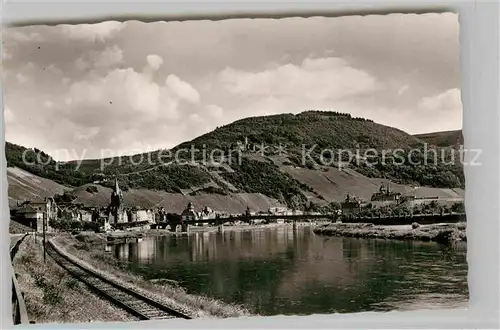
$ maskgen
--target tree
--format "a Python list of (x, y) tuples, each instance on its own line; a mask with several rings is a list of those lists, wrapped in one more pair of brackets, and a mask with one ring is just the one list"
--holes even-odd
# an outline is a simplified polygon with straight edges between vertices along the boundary
[(457, 213), (465, 213), (465, 207), (464, 202), (456, 202), (458, 203), (454, 203), (451, 207), (451, 211)]

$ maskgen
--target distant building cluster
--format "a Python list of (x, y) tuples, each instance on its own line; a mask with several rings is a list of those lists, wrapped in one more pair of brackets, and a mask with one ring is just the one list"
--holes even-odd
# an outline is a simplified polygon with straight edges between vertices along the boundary
[(389, 185), (387, 185), (387, 188), (382, 184), (379, 189), (379, 191), (372, 195), (371, 200), (372, 201), (397, 201), (401, 198), (402, 194), (392, 191), (391, 190)]
[[(116, 226), (116, 224), (129, 223), (138, 223), (151, 224), (169, 222), (169, 214), (162, 206), (154, 209), (141, 209), (137, 207), (127, 208), (123, 207), (123, 195), (116, 179), (114, 188), (110, 199), (110, 203), (103, 215), (104, 230), (110, 230), (112, 226)], [(189, 203), (185, 209), (179, 215), (181, 221), (193, 221), (201, 219), (216, 219), (216, 212), (206, 206), (201, 212), (196, 212), (192, 203)]]
[(304, 211), (300, 210), (291, 210), (286, 207), (272, 207), (268, 209), (268, 214), (279, 215), (287, 216), (294, 215), (303, 215), (304, 213)]
[[(170, 222), (181, 223), (203, 220), (196, 224), (201, 226), (216, 223), (216, 218), (228, 218), (242, 215), (216, 211), (207, 206), (203, 207), (200, 211), (195, 211), (195, 206), (190, 202), (180, 214), (169, 213), (162, 207), (152, 208), (126, 207), (123, 202), (123, 194), (116, 179), (108, 207), (86, 207), (80, 204), (68, 203), (57, 205), (53, 198), (36, 199), (19, 203), (11, 210), (11, 217), (15, 217), (18, 222), (22, 223), (39, 232), (54, 232), (53, 223), (58, 224), (65, 221), (85, 223), (92, 223), (103, 231), (107, 231), (135, 226), (152, 225), (162, 226)], [(352, 195), (347, 195), (345, 200), (340, 205), (340, 210), (336, 210), (337, 214), (347, 215), (359, 213), (365, 207), (373, 208), (390, 204), (398, 204), (419, 199), (413, 195), (404, 196), (400, 193), (394, 192), (387, 186), (382, 185), (378, 192), (374, 193), (369, 201), (363, 201)], [(243, 215), (252, 216), (263, 214), (279, 216), (303, 216), (305, 211), (300, 210), (291, 210), (286, 207), (271, 207), (265, 212), (252, 212), (248, 207)], [(259, 223), (259, 219), (252, 219), (250, 223)], [(306, 213), (311, 215), (321, 213), (313, 212)], [(426, 199), (437, 199), (437, 197), (427, 197)]]
[(356, 197), (348, 194), (345, 199), (341, 204), (341, 213), (345, 215), (355, 214), (361, 211), (362, 208), (371, 206), (372, 207), (376, 207), (377, 205), (390, 204), (398, 204), (406, 199), (407, 195), (403, 199), (401, 193), (393, 192), (388, 184), (386, 188), (383, 184), (380, 187), (378, 192), (374, 193), (371, 197), (370, 202), (360, 200)]
[[(19, 203), (11, 211), (11, 215), (19, 222), (23, 223), (38, 232), (51, 232), (55, 230), (51, 226), (54, 222), (75, 221), (81, 223), (92, 223), (103, 231), (107, 231), (145, 225), (156, 225), (161, 226), (167, 224), (172, 220), (176, 223), (182, 223), (203, 220), (209, 221), (200, 221), (197, 225), (201, 226), (216, 223), (216, 218), (227, 218), (240, 215), (231, 214), (224, 212), (215, 211), (206, 205), (199, 211), (195, 211), (195, 206), (190, 202), (180, 214), (169, 213), (162, 207), (152, 208), (126, 207), (123, 202), (123, 194), (116, 179), (108, 207), (86, 207), (80, 204), (66, 203), (58, 206), (53, 198), (36, 199)], [(413, 195), (404, 196), (400, 193), (394, 192), (387, 186), (381, 185), (378, 191), (372, 195), (370, 201), (363, 201), (352, 195), (347, 195), (345, 200), (340, 205), (340, 210), (335, 211), (339, 215), (354, 215), (366, 207), (373, 208), (390, 204), (399, 204), (420, 199)], [(280, 216), (300, 216), (306, 213), (301, 210), (291, 210), (286, 207), (271, 207), (265, 212), (252, 212), (248, 207), (244, 214), (248, 216), (257, 216), (261, 214)], [(250, 223), (259, 223), (266, 220), (251, 219)], [(425, 197), (424, 199), (438, 199), (438, 197)], [(306, 212), (311, 215), (321, 213), (315, 212)], [(283, 221), (279, 218), (276, 222)]]
[[(11, 210), (11, 216), (17, 221), (29, 227), (38, 232), (43, 232), (45, 225), (45, 232), (54, 232), (53, 223), (59, 221), (91, 222), (96, 223), (101, 227), (103, 231), (107, 231), (121, 227), (125, 227), (129, 224), (135, 224), (144, 225), (168, 222), (170, 214), (162, 207), (152, 208), (126, 207), (123, 202), (123, 194), (120, 188), (117, 180), (115, 180), (115, 185), (110, 197), (110, 204), (106, 207), (86, 207), (82, 205), (67, 203), (58, 206), (53, 198), (37, 199), (19, 202)], [(195, 211), (194, 205), (190, 202), (185, 209), (178, 215), (182, 221), (201, 220), (199, 219), (208, 220), (214, 219), (218, 216), (224, 217), (230, 215), (222, 212), (217, 212), (206, 206), (199, 212)]]
[(362, 206), (362, 202), (355, 197), (348, 194), (345, 199), (343, 203), (341, 203), (341, 211), (343, 215), (347, 215), (356, 213), (360, 211)]
[(51, 229), (48, 225), (48, 220), (51, 219), (57, 218), (57, 214), (59, 210), (53, 198), (45, 198), (43, 199), (36, 199), (29, 201), (25, 201), (17, 204), (16, 207), (11, 210), (11, 215), (21, 222), (39, 232), (43, 232), (45, 224), (45, 230), (50, 233)]

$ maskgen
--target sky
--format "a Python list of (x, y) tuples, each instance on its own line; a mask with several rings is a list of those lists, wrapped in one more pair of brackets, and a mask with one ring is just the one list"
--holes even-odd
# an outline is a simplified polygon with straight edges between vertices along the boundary
[(398, 128), (411, 134), (462, 129), (462, 109), (460, 94), (458, 14), (401, 14), (361, 16), (270, 19), (242, 19), (144, 23), (137, 21), (108, 21), (96, 24), (10, 27), (3, 29), (3, 56), (4, 116), (6, 131), (6, 141), (43, 150), (58, 160), (67, 160), (132, 154), (171, 147), (241, 118), (282, 113), (299, 113), (308, 109), (337, 111), (371, 119), (381, 124)]

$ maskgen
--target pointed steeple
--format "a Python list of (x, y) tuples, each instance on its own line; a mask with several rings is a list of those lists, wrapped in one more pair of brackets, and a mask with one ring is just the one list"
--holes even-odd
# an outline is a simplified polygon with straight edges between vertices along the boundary
[(115, 185), (113, 189), (114, 193), (118, 196), (122, 196), (122, 192), (120, 188), (118, 183), (118, 179), (116, 177), (115, 180)]
[(119, 193), (119, 186), (117, 178), (115, 178), (115, 182), (114, 191), (115, 193)]

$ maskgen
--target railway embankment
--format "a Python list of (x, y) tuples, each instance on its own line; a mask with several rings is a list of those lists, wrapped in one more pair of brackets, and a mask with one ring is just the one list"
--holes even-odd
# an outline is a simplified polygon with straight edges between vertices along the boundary
[(138, 319), (125, 311), (115, 306), (106, 300), (99, 297), (89, 290), (86, 285), (71, 276), (47, 255), (44, 263), (43, 247), (41, 238), (30, 235), (25, 238), (12, 262), (20, 288), (24, 295), (24, 299), (29, 319), (35, 323), (90, 322), (134, 321)]
[(188, 293), (180, 286), (175, 282), (163, 279), (155, 279), (147, 278), (131, 273), (128, 269), (128, 264), (115, 258), (105, 251), (106, 240), (101, 237), (89, 235), (82, 236), (64, 235), (59, 235), (51, 241), (57, 249), (86, 268), (91, 269), (103, 277), (135, 291), (149, 298), (159, 302), (175, 310), (185, 314), (193, 318), (201, 317), (208, 318), (219, 318), (249, 316), (251, 313), (243, 307), (227, 304), (209, 297), (194, 295)]
[(191, 317), (160, 302), (137, 292), (133, 287), (126, 287), (115, 280), (108, 279), (86, 265), (76, 258), (63, 251), (52, 242), (47, 245), (47, 251), (53, 259), (73, 276), (84, 282), (97, 294), (105, 297), (118, 306), (143, 320), (161, 320), (177, 318), (184, 319), (190, 319)]
[(364, 238), (377, 238), (384, 239), (407, 240), (434, 241), (439, 242), (466, 241), (466, 223), (450, 223), (426, 225), (421, 225), (417, 223), (410, 225), (376, 225), (369, 223), (336, 223), (315, 227), (312, 232), (319, 235)]

